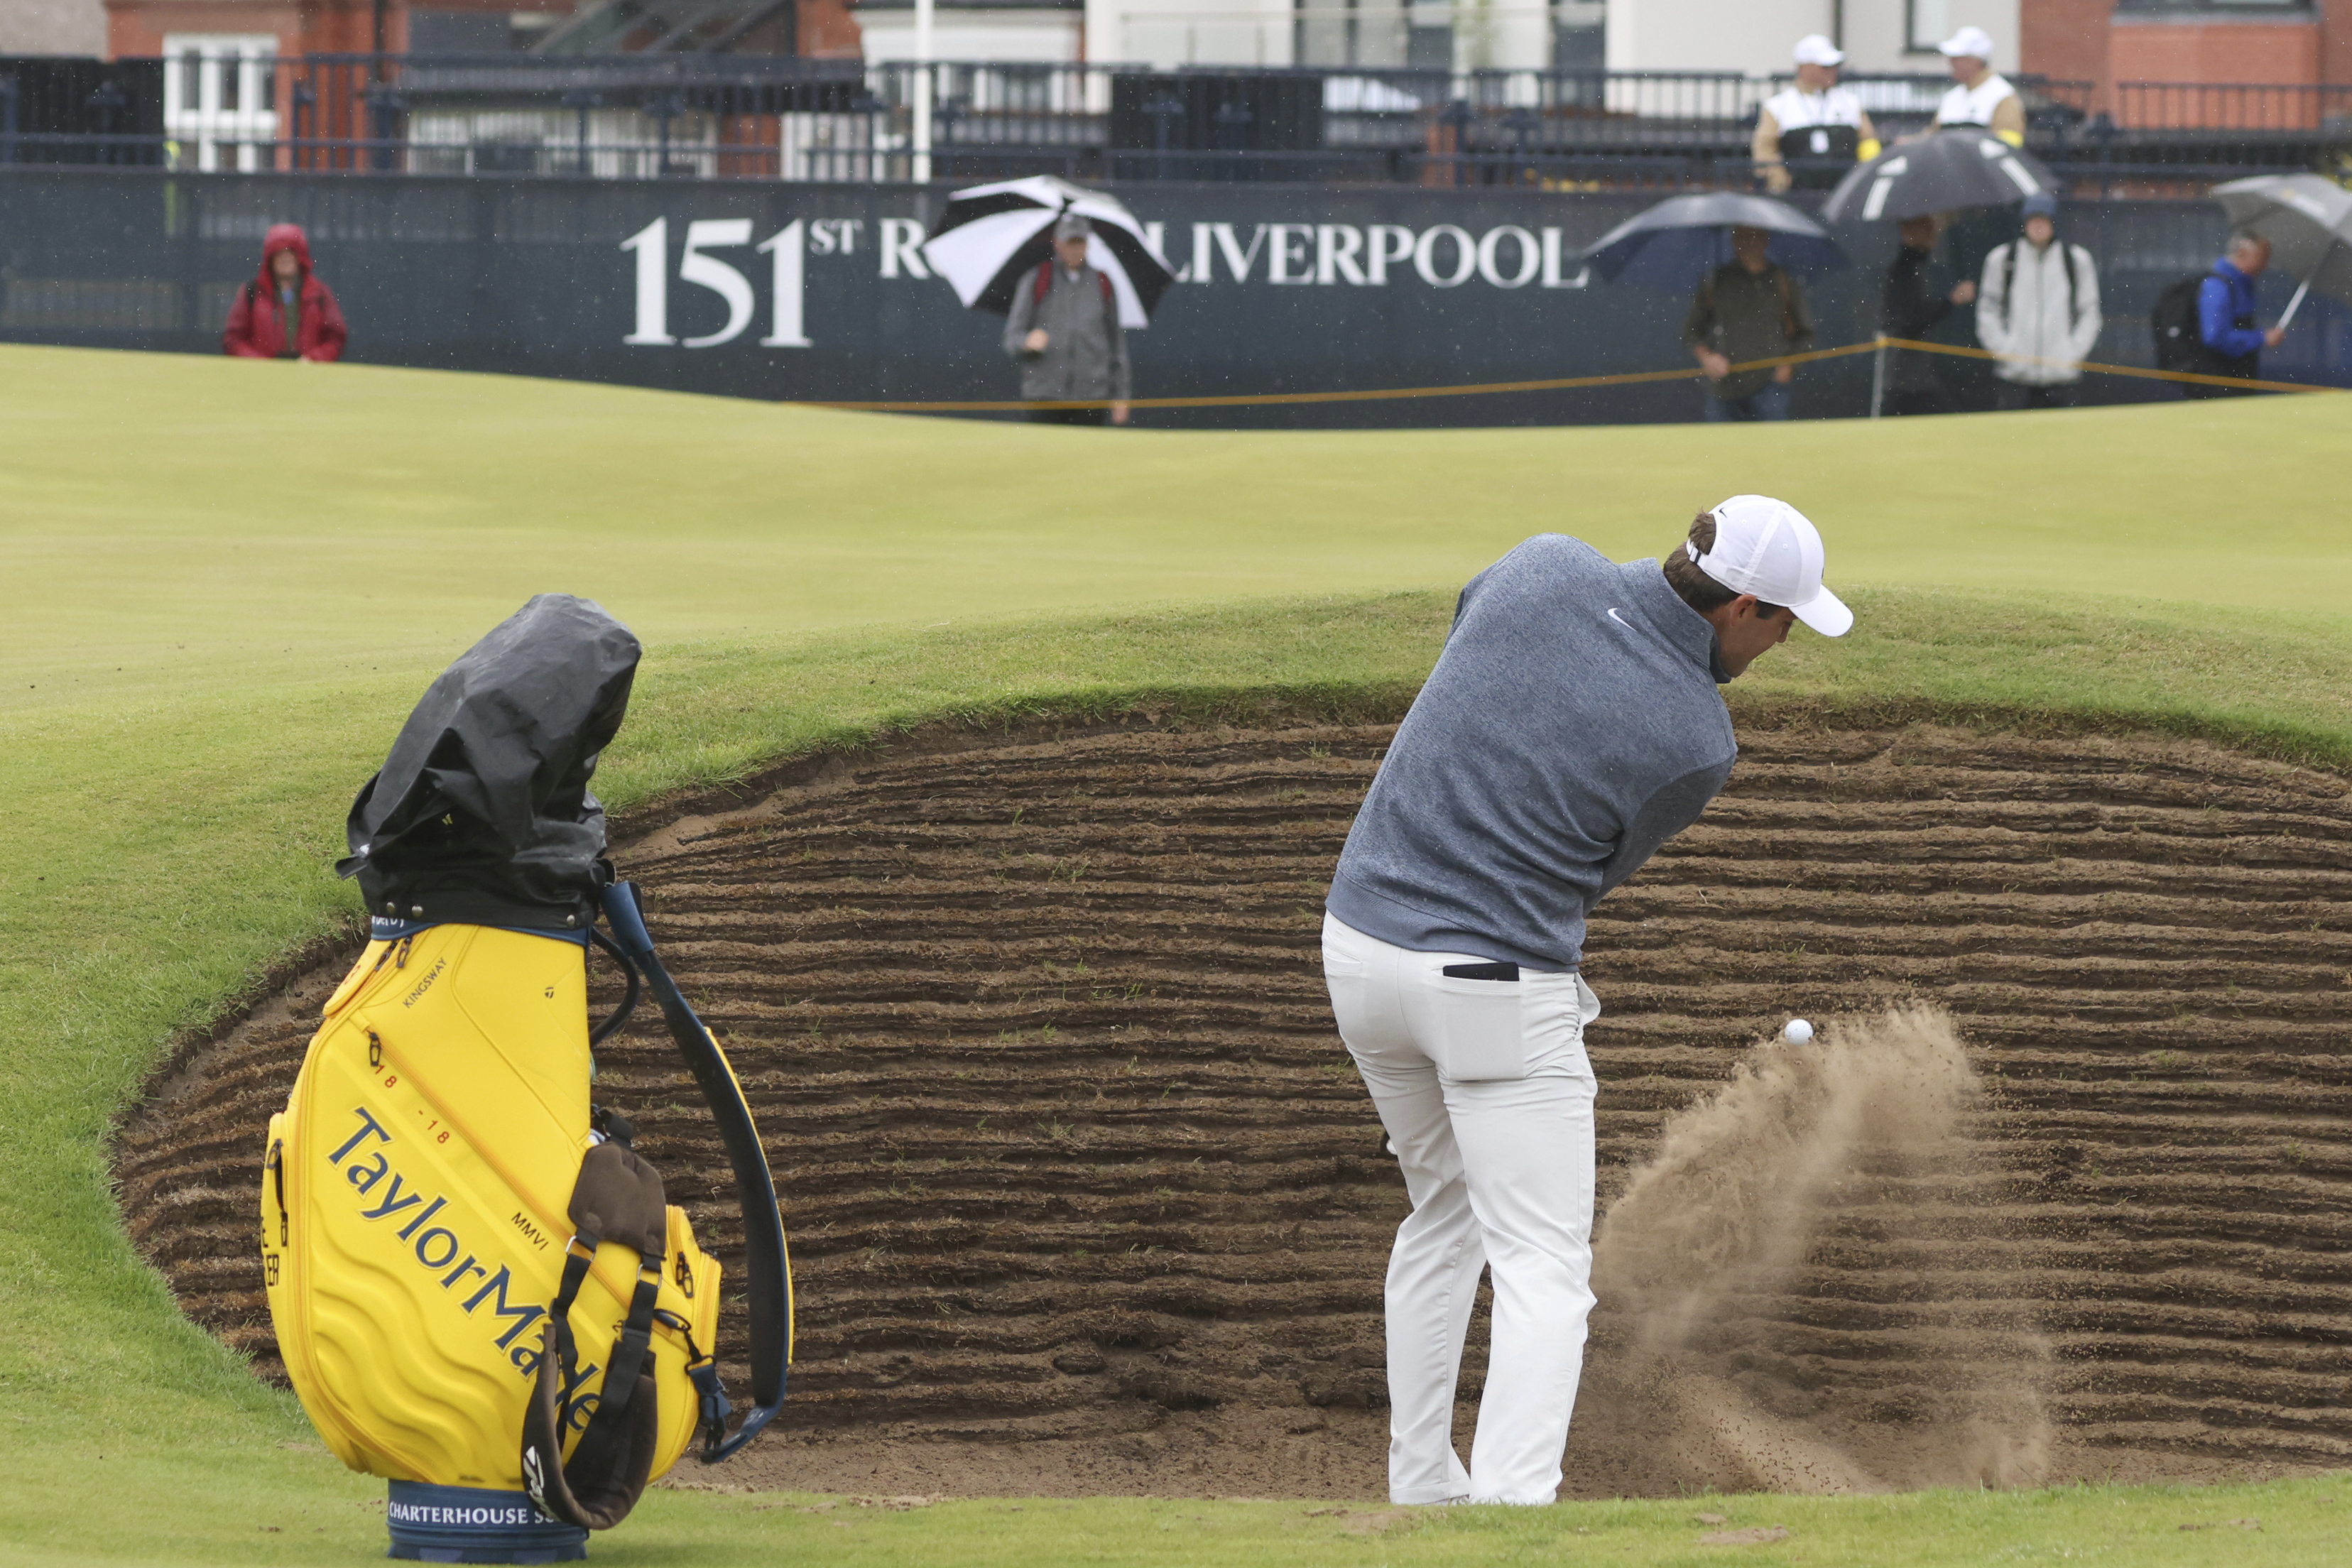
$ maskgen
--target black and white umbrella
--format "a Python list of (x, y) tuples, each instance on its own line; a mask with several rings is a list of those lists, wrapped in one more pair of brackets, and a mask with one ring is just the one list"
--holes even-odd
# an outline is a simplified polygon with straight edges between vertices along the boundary
[(1895, 147), (1848, 173), (1828, 198), (1821, 213), (1824, 222), (1904, 220), (1957, 209), (2012, 205), (2037, 194), (2057, 192), (2052, 174), (2039, 161), (1984, 130), (1954, 127)]
[(1793, 272), (1811, 274), (1847, 267), (1847, 258), (1818, 223), (1794, 206), (1769, 196), (1717, 191), (1669, 198), (1622, 223), (1585, 250), (1580, 257), (1609, 282), (1656, 288), (1687, 295), (1706, 277), (1733, 259), (1730, 234), (1734, 227), (1757, 227), (1771, 235), (1767, 257)]
[(2250, 229), (2273, 242), (2272, 263), (2300, 279), (2296, 293), (2278, 324), (2286, 325), (2312, 288), (2339, 300), (2352, 301), (2352, 192), (2316, 174), (2253, 176), (2219, 185), (2210, 193), (2236, 226)]
[(971, 187), (951, 195), (922, 248), (930, 268), (948, 280), (966, 307), (1007, 315), (1018, 288), (1052, 258), (1052, 227), (1064, 212), (1073, 212), (1092, 221), (1087, 260), (1110, 280), (1123, 328), (1142, 329), (1174, 278), (1174, 269), (1153, 247), (1131, 212), (1114, 197), (1047, 174)]

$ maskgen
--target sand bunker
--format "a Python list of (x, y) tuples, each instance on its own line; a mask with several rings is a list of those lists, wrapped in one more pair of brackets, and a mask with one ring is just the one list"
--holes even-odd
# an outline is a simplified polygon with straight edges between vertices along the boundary
[[(1751, 732), (1727, 797), (1605, 906), (1591, 936), (1603, 1209), (1594, 1348), (1569, 1454), (1570, 1491), (1591, 1495), (1739, 1485), (1818, 1489), (2073, 1475), (2250, 1474), (2352, 1461), (2339, 1347), (2352, 1330), (2352, 808), (2341, 780), (2180, 743), (1919, 731)], [(880, 1493), (1020, 1491), (1369, 1496), (1382, 1487), (1381, 1266), (1403, 1198), (1370, 1106), (1332, 1036), (1314, 956), (1322, 889), (1387, 728), (1153, 731), (1020, 734), (831, 763), (740, 810), (680, 821), (624, 853), (672, 967), (735, 1055), (784, 1188), (803, 1313), (793, 1404), (774, 1435), (715, 1479)], [(320, 972), (173, 1069), (117, 1151), (129, 1226), (195, 1318), (276, 1370), (250, 1231), (257, 1153), (334, 973)], [(602, 1049), (600, 1095), (627, 1110), (705, 1241), (724, 1257), (738, 1241), (719, 1205), (725, 1168), (665, 1039), (646, 1021)], [(1766, 1044), (1789, 1016), (1843, 1021), (1806, 1051)], [(1465, 1401), (1482, 1384), (1483, 1331), (1475, 1330)]]

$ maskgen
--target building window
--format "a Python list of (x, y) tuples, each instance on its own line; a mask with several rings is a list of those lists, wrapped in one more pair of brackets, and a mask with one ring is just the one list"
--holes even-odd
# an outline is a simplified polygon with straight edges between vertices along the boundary
[[(1419, 20), (1418, 9), (1408, 0), (1294, 0), (1296, 62), (1301, 66), (1327, 68), (1394, 68), (1420, 62), (1412, 58), (1412, 45), (1423, 29), (1412, 24)], [(1450, 65), (1451, 23), (1436, 29), (1446, 37)]]
[(1906, 53), (1936, 53), (1940, 41), (1950, 35), (1950, 0), (1906, 0)]
[(163, 81), (165, 133), (175, 145), (174, 162), (192, 156), (194, 168), (207, 172), (222, 168), (224, 153), (239, 171), (251, 172), (263, 166), (278, 130), (275, 99), (277, 39), (271, 35), (166, 34), (163, 45), (167, 65)]
[(509, 14), (412, 8), (408, 13), (408, 50), (415, 55), (458, 55), (509, 52), (530, 40), (520, 38)]
[(1406, 65), (1422, 69), (1452, 70), (1455, 64), (1454, 14), (1451, 4), (1439, 4), (1430, 0), (1413, 0), (1407, 5)]
[(1553, 7), (1553, 68), (1562, 71), (1599, 71), (1606, 68), (1606, 0), (1557, 0)]

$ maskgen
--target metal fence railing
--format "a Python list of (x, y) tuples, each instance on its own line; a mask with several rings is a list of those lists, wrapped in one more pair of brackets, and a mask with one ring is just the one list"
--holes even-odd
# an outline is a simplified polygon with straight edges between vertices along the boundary
[(2226, 83), (2129, 82), (2115, 85), (2112, 118), (2119, 128), (2133, 132), (2221, 132), (2302, 137), (2311, 132), (2332, 129), (2341, 133), (2352, 120), (2352, 84), (2299, 84), (2257, 85)]
[[(0, 60), (0, 163), (126, 163), (198, 171), (881, 182), (1056, 173), (1081, 178), (1643, 187), (1746, 186), (1757, 110), (1787, 79), (1724, 73), (1382, 68), (1172, 70), (1106, 64), (883, 63), (736, 55), (271, 56), (232, 41), (160, 60)], [(2090, 83), (2020, 76), (2034, 150), (2069, 176), (2110, 189), (2189, 186), (2264, 169), (2321, 166), (2352, 150), (2352, 89), (2126, 83), (2102, 100)], [(1927, 75), (1848, 78), (1887, 139), (1927, 125), (1949, 80)]]

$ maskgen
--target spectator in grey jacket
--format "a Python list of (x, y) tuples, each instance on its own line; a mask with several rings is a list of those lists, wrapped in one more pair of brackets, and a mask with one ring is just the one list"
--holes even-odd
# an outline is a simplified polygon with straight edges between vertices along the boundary
[(1978, 296), (1976, 331), (1984, 347), (2000, 358), (1995, 373), (2003, 384), (1999, 406), (2009, 410), (2073, 406), (2078, 396), (2082, 361), (2088, 355), (2103, 326), (2096, 267), (2088, 250), (2056, 240), (2054, 222), (2058, 203), (2047, 193), (2037, 193), (2024, 202), (2022, 237), (1995, 247), (1986, 258)]
[(1079, 425), (1127, 424), (1131, 389), (1130, 365), (1110, 279), (1087, 262), (1092, 226), (1084, 216), (1066, 212), (1054, 226), (1054, 257), (1016, 290), (1003, 339), (1005, 350), (1023, 363), (1021, 397), (1031, 402), (1113, 400), (1109, 408), (1032, 408), (1029, 417), (1035, 422)]

